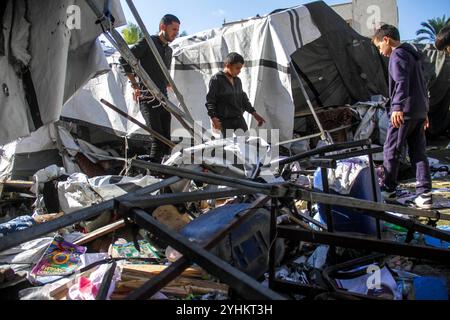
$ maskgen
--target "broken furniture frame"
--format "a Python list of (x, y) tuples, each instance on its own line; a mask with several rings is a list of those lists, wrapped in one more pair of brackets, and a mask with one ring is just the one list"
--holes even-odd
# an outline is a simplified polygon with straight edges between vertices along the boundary
[[(362, 266), (373, 265), (380, 264), (380, 260), (384, 259), (387, 256), (383, 254), (375, 254), (349, 261), (336, 265), (327, 267), (322, 273), (323, 274), (323, 278), (327, 285), (337, 294), (348, 294), (348, 291), (342, 289), (337, 286), (334, 279), (343, 279), (343, 277), (335, 277), (339, 272), (351, 269)], [(362, 299), (386, 300), (381, 298), (362, 296)], [(380, 269), (382, 267), (377, 265)], [(346, 276), (348, 277), (348, 273)]]
[[(450, 255), (450, 251), (446, 250), (423, 250), (424, 248), (431, 249), (427, 247), (415, 247), (404, 245), (397, 247), (392, 242), (390, 247), (387, 242), (381, 241), (381, 220), (391, 222), (407, 228), (409, 231), (406, 242), (412, 241), (414, 232), (435, 233), (433, 229), (418, 223), (391, 215), (385, 213), (381, 214), (375, 211), (367, 211), (360, 213), (375, 217), (377, 226), (377, 235), (379, 242), (376, 242), (374, 246), (368, 245), (361, 248), (371, 248), (376, 252), (380, 247), (383, 250), (391, 250), (400, 255), (405, 254), (414, 256), (414, 250), (422, 250), (423, 254), (418, 256), (424, 258), (429, 257), (428, 254), (435, 252), (438, 260), (449, 262)], [(273, 247), (270, 253), (269, 276), (269, 287), (277, 291), (286, 292), (295, 292), (305, 294), (309, 294), (313, 293), (317, 295), (321, 292), (320, 288), (290, 283), (286, 281), (275, 279), (275, 267), (274, 263), (275, 251), (275, 247)], [(369, 160), (371, 173), (371, 180), (374, 200), (378, 202), (376, 188), (375, 172), (372, 155), (381, 151), (382, 148), (371, 149), (371, 140), (359, 141), (361, 148), (365, 145), (368, 149), (335, 155), (330, 156), (333, 159), (343, 159), (366, 154), (369, 156)], [(305, 237), (292, 232), (292, 228), (286, 227), (277, 227), (276, 222), (276, 215), (277, 202), (272, 204), (271, 229), (271, 244), (278, 237), (306, 241)], [(317, 155), (325, 159), (328, 157), (324, 153), (332, 152), (358, 146), (358, 142), (330, 146), (304, 153), (308, 156)], [(328, 234), (333, 234), (334, 230), (333, 225), (332, 214), (330, 205), (326, 205), (325, 208), (327, 219)], [(328, 176), (327, 170), (322, 167), (321, 174), (323, 189), (324, 193), (329, 193)], [(285, 159), (279, 164), (286, 164), (301, 160), (305, 155), (298, 155), (289, 159)], [(335, 245), (340, 242), (329, 241), (331, 260), (335, 260)], [(343, 291), (335, 290), (335, 294), (348, 295), (350, 294)], [(366, 297), (359, 295), (352, 295), (363, 299)], [(448, 238), (450, 234), (448, 234), (444, 237)], [(343, 204), (344, 207), (351, 207)], [(358, 238), (358, 241), (364, 238)], [(442, 235), (440, 231), (438, 235)]]
[[(381, 252), (387, 255), (396, 255), (434, 261), (438, 261), (447, 265), (450, 264), (450, 250), (411, 245), (388, 241), (373, 240), (360, 237), (348, 236), (341, 234), (335, 234), (324, 232), (319, 232), (308, 230), (300, 230), (299, 228), (285, 227), (281, 226), (277, 230), (279, 238), (294, 238), (298, 240), (313, 243), (331, 245), (348, 248), (364, 250), (370, 250), (374, 252)], [(317, 288), (305, 286), (299, 286), (296, 284), (284, 281), (276, 280), (269, 287), (278, 292), (295, 292), (307, 295), (319, 293), (321, 291), (311, 291)], [(326, 281), (329, 285), (329, 289), (339, 295), (353, 296), (360, 299), (373, 299), (366, 296), (350, 293), (330, 285), (329, 273), (333, 270), (333, 267), (340, 267), (343, 265), (338, 265), (325, 270), (323, 274)], [(355, 260), (344, 264), (344, 266), (354, 264)]]
[[(278, 163), (280, 166), (285, 165), (308, 158), (315, 156), (318, 156), (325, 160), (327, 159), (336, 161), (359, 156), (367, 155), (368, 157), (371, 174), (371, 187), (372, 189), (374, 202), (378, 202), (378, 195), (376, 190), (377, 184), (373, 159), (373, 154), (376, 153), (382, 152), (382, 148), (371, 148), (372, 144), (370, 139), (331, 145), (305, 152), (295, 156), (282, 160)], [(328, 176), (327, 167), (320, 165), (316, 166), (321, 168), (321, 174), (323, 190), (324, 193), (329, 194), (330, 190), (328, 180)], [(328, 231), (333, 232), (334, 230), (332, 213), (330, 205), (326, 205), (325, 210), (327, 218)], [(381, 223), (378, 217), (376, 218), (377, 234), (378, 239), (381, 239)], [(329, 153), (335, 153), (340, 152), (339, 154), (325, 155)], [(352, 149), (346, 153), (342, 151)], [(361, 149), (362, 150), (352, 150), (356, 148)]]
[[(158, 276), (150, 280), (141, 287), (133, 292), (126, 298), (127, 300), (142, 299), (147, 299), (155, 294), (166, 285), (182, 273), (185, 269), (190, 267), (191, 263), (187, 258), (183, 256), (158, 275)], [(239, 225), (251, 214), (258, 208), (266, 203), (270, 199), (267, 197), (262, 197), (255, 202), (247, 211), (247, 212), (237, 216), (234, 220), (205, 245), (204, 249), (208, 250), (213, 248), (216, 245), (233, 229), (238, 225)]]

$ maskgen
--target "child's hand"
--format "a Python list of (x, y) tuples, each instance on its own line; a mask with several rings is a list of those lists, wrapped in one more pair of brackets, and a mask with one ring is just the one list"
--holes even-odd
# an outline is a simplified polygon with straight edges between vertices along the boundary
[(427, 116), (424, 126), (425, 131), (429, 129), (430, 125), (429, 119)]
[(133, 89), (133, 99), (135, 102), (139, 102), (139, 97), (140, 99), (141, 92), (139, 88), (135, 88), (137, 89)]
[(210, 120), (212, 120), (213, 128), (216, 130), (221, 130), (222, 126), (220, 121), (219, 118), (215, 117)]
[(258, 123), (258, 127), (264, 126), (262, 125), (266, 123), (266, 120), (261, 116), (257, 113), (255, 112), (253, 115), (255, 119)]
[(391, 121), (392, 125), (396, 128), (400, 128), (404, 123), (404, 114), (405, 113), (396, 111), (392, 113), (391, 117)]

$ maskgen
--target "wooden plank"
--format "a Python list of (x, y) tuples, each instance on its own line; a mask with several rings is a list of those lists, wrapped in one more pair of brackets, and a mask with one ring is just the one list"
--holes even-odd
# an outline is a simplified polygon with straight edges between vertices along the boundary
[(75, 245), (81, 245), (86, 244), (101, 237), (119, 229), (123, 228), (125, 225), (124, 219), (116, 222), (96, 230), (88, 234), (82, 238), (74, 242)]
[[(179, 277), (173, 281), (163, 289), (160, 291), (163, 293), (168, 293), (168, 290), (178, 290), (178, 293), (184, 296), (191, 294), (205, 294), (213, 292), (219, 292), (223, 294), (228, 294), (229, 286), (224, 284), (214, 282), (183, 277)], [(117, 284), (116, 287), (115, 294), (121, 294), (126, 293), (138, 288), (144, 284), (148, 279), (140, 279), (128, 278), (122, 274), (122, 281)]]
[[(183, 298), (189, 295), (190, 293), (186, 288), (168, 287), (167, 287), (159, 291), (165, 295), (170, 296), (181, 298)], [(120, 289), (112, 293), (111, 300), (124, 300), (127, 296), (131, 289), (127, 289), (121, 290)]]
[[(157, 275), (167, 268), (167, 266), (161, 265), (124, 265), (122, 270), (122, 274), (126, 275), (127, 274), (145, 278), (145, 277)], [(187, 277), (192, 277), (201, 278), (206, 275), (206, 272), (200, 268), (196, 267), (192, 267), (185, 270), (182, 274), (182, 276)]]
[[(190, 286), (194, 286), (200, 288), (204, 288), (210, 291), (216, 291), (214, 290), (221, 291), (228, 290), (228, 285), (211, 281), (192, 278), (183, 277), (179, 277), (169, 283), (168, 287)], [(121, 280), (122, 279), (121, 283), (125, 283), (129, 282), (132, 283), (146, 281), (150, 278), (155, 277), (153, 276), (143, 278), (143, 277), (130, 276), (122, 274)]]

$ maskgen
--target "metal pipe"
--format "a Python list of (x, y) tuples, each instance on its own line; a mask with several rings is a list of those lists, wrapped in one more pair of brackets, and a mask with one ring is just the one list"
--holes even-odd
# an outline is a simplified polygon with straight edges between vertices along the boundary
[(291, 68), (292, 72), (296, 78), (299, 83), (301, 91), (313, 116), (315, 120), (321, 134), (321, 139), (328, 142), (333, 143), (331, 136), (327, 135), (316, 113), (304, 86), (302, 81), (299, 76), (297, 71), (297, 67), (292, 61), (291, 64)]
[(136, 197), (132, 196), (126, 201), (122, 201), (121, 204), (122, 206), (132, 208), (140, 208), (144, 209), (157, 207), (170, 204), (179, 204), (189, 202), (199, 201), (213, 199), (227, 198), (234, 197), (239, 195), (252, 194), (253, 192), (227, 188), (227, 189), (215, 191), (202, 191), (190, 192), (171, 194), (165, 194), (156, 196), (144, 197)]
[(131, 12), (135, 18), (148, 44), (151, 51), (166, 79), (172, 88), (186, 115), (191, 122), (195, 122), (190, 112), (185, 103), (183, 95), (181, 94), (172, 78), (169, 73), (169, 72), (158, 51), (154, 43), (150, 38), (150, 35), (136, 8), (132, 0), (126, 0)]
[(424, 246), (418, 246), (388, 241), (374, 240), (358, 237), (345, 236), (326, 232), (318, 232), (307, 230), (303, 230), (298, 228), (287, 226), (278, 227), (279, 238), (296, 239), (307, 242), (334, 245), (340, 247), (366, 250), (370, 250), (375, 252), (386, 253), (392, 255), (397, 255), (429, 260), (434, 260), (450, 264), (450, 250), (433, 248)]
[[(371, 174), (372, 189), (373, 197), (373, 201), (375, 202), (379, 202), (378, 196), (377, 189), (378, 184), (375, 175), (375, 169), (373, 161), (373, 155), (374, 154), (370, 153), (368, 154), (369, 160), (369, 166)], [(382, 239), (381, 222), (379, 218), (376, 218), (377, 236), (377, 237), (380, 241)], [(372, 147), (368, 144), (368, 148)]]
[(309, 201), (315, 203), (319, 203), (376, 211), (381, 211), (396, 212), (412, 216), (421, 217), (426, 217), (434, 219), (450, 220), (450, 215), (444, 214), (434, 211), (419, 210), (402, 206), (379, 203), (348, 197), (333, 195), (327, 195), (322, 193), (312, 192), (295, 185), (287, 183), (283, 184), (264, 184), (242, 179), (232, 178), (210, 173), (201, 173), (182, 168), (175, 168), (153, 163), (149, 163), (137, 160), (133, 160), (132, 165), (143, 168), (147, 168), (153, 171), (208, 183), (231, 187), (277, 197), (289, 197)]
[(129, 120), (151, 134), (154, 137), (166, 145), (171, 148), (175, 148), (176, 144), (166, 138), (156, 131), (152, 129), (148, 126), (143, 124), (136, 119), (130, 116), (128, 113), (124, 112), (109, 102), (101, 98), (100, 102), (111, 109), (116, 112), (123, 117)]
[(376, 147), (378, 148), (373, 148), (369, 149), (359, 150), (333, 155), (326, 156), (329, 158), (337, 161), (350, 158), (356, 157), (378, 153), (383, 152), (383, 147)]
[[(281, 142), (274, 145), (277, 146), (284, 145), (309, 139), (319, 137), (321, 136), (321, 133), (316, 133), (318, 134), (314, 134), (298, 138)], [(347, 126), (342, 126), (334, 129), (328, 130), (326, 131), (329, 133), (331, 133), (346, 129), (353, 127), (353, 125), (345, 125)]]
[(133, 54), (128, 46), (118, 31), (114, 29), (110, 20), (100, 11), (92, 0), (86, 0), (86, 1), (93, 11), (102, 27), (104, 32), (104, 34), (111, 43), (121, 54), (126, 61), (133, 69), (143, 82), (144, 84), (151, 93), (163, 106), (166, 109), (175, 117), (190, 134), (194, 137), (194, 123), (190, 123), (186, 121), (186, 114), (172, 103), (168, 98), (164, 96), (145, 70), (142, 67), (140, 63)]
[(102, 280), (98, 293), (96, 297), (96, 300), (106, 300), (108, 295), (108, 294), (111, 284), (117, 265), (116, 261), (113, 261), (112, 263), (106, 272)]
[(325, 154), (331, 152), (335, 152), (347, 149), (361, 147), (371, 142), (370, 138), (365, 140), (357, 141), (353, 142), (349, 142), (338, 144), (330, 145), (318, 148), (313, 150), (307, 151), (285, 159), (278, 160), (271, 163), (277, 163), (281, 166), (304, 159), (321, 154)]
[(269, 244), (269, 288), (273, 289), (272, 285), (275, 279), (275, 263), (277, 232), (277, 214), (278, 200), (275, 198), (271, 198), (271, 210), (270, 221)]
[(171, 167), (153, 163), (146, 162), (138, 160), (133, 160), (131, 165), (141, 168), (146, 168), (163, 174), (174, 175), (193, 180), (196, 180), (211, 184), (222, 185), (234, 188), (239, 188), (243, 190), (248, 190), (253, 191), (256, 193), (270, 190), (272, 186), (271, 184), (263, 184), (244, 179), (232, 178), (217, 174), (209, 173), (196, 172), (192, 170), (181, 168)]

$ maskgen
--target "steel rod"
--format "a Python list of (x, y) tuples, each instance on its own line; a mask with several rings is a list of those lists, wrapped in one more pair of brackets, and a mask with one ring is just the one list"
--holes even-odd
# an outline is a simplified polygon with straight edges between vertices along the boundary
[(128, 113), (124, 112), (109, 102), (101, 98), (100, 102), (111, 109), (116, 112), (123, 117), (129, 120), (151, 134), (154, 137), (163, 143), (171, 148), (173, 148), (177, 145), (170, 140), (166, 138), (156, 131), (152, 129), (148, 126), (143, 124), (134, 118), (129, 115)]
[(318, 243), (332, 245), (339, 247), (368, 250), (376, 252), (385, 253), (392, 255), (396, 255), (443, 262), (449, 265), (450, 261), (450, 250), (433, 248), (424, 246), (419, 246), (399, 243), (390, 241), (374, 240), (358, 237), (345, 236), (340, 234), (334, 234), (326, 232), (318, 232), (287, 226), (278, 227), (279, 238), (296, 239), (307, 242)]

